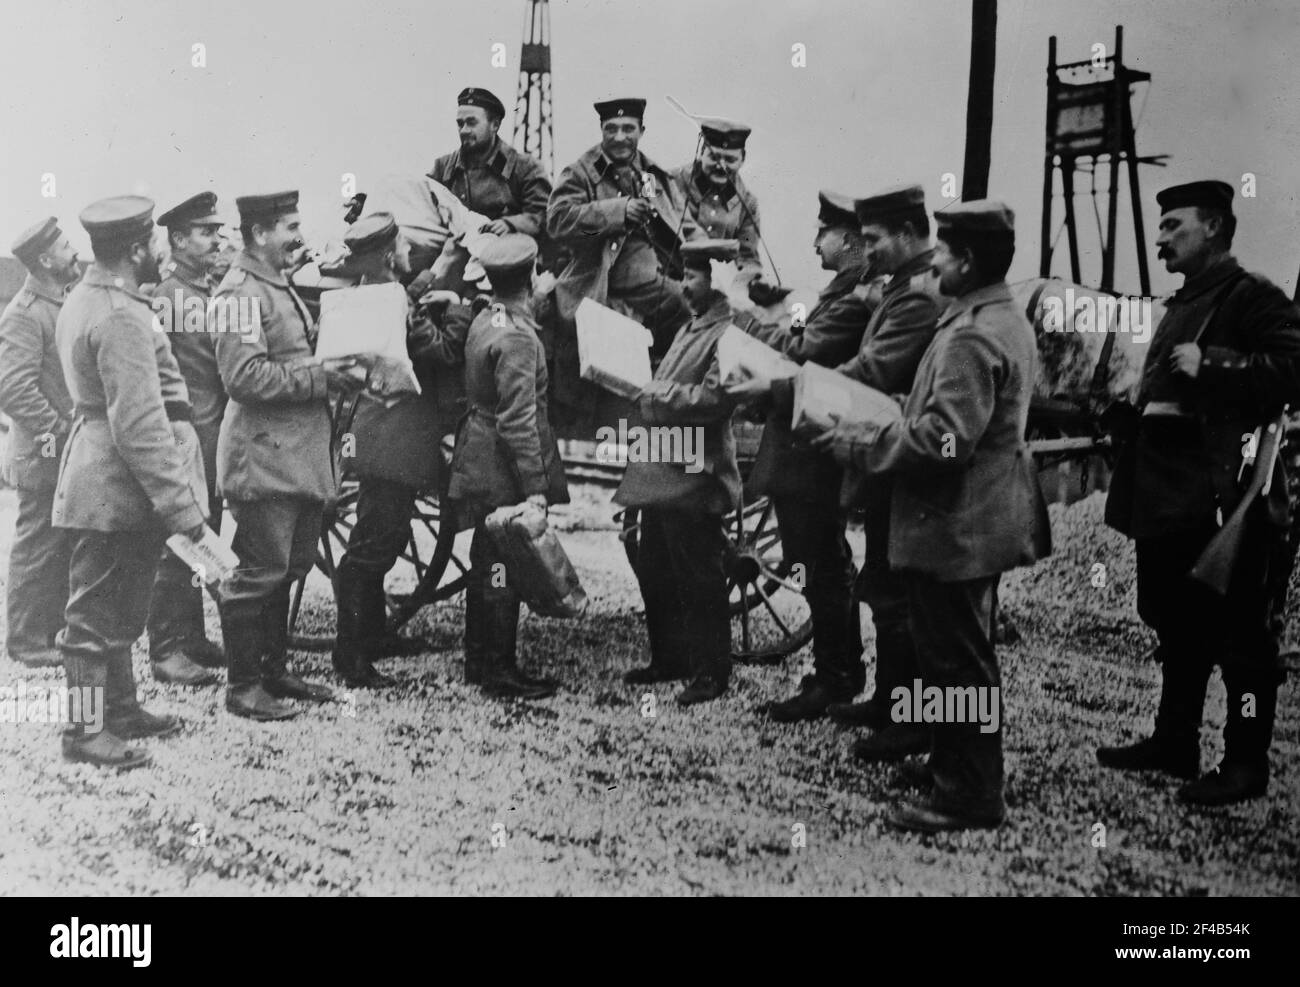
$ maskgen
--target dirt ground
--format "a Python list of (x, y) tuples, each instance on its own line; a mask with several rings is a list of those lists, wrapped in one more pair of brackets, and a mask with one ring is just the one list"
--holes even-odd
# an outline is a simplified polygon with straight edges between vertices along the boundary
[[(619, 676), (645, 658), (637, 589), (609, 519), (608, 491), (585, 487), (559, 520), (563, 539), (593, 599), (588, 617), (576, 623), (525, 617), (520, 633), (523, 661), (562, 680), (560, 695), (532, 705), (494, 703), (461, 682), (461, 600), (424, 610), (409, 628), (428, 642), (425, 653), (384, 663), (402, 687), (381, 693), (353, 693), (285, 724), (257, 725), (224, 713), (221, 688), (187, 690), (152, 682), (141, 641), (135, 655), (141, 697), (150, 709), (183, 717), (184, 733), (152, 744), (153, 766), (121, 774), (62, 761), (56, 725), (0, 723), (0, 892), (15, 894), (453, 894), (1292, 895), (1300, 894), (1300, 762), (1296, 684), (1284, 686), (1272, 755), (1274, 779), (1267, 797), (1242, 806), (1198, 813), (1181, 807), (1170, 778), (1106, 773), (1094, 763), (1093, 748), (1149, 731), (1157, 681), (1150, 640), (1133, 613), (1133, 562), (1129, 546), (1100, 525), (1100, 496), (1053, 510), (1056, 556), (1005, 578), (1001, 602), (1022, 636), (1000, 649), (1004, 677), (1008, 823), (996, 832), (924, 837), (894, 833), (883, 821), (893, 802), (909, 794), (890, 767), (858, 765), (848, 752), (853, 735), (824, 722), (783, 727), (759, 715), (760, 704), (789, 694), (812, 665), (807, 647), (776, 667), (739, 666), (723, 700), (682, 711), (671, 700), (678, 686), (632, 689)], [(1203, 767), (1220, 753), (1225, 700), (1216, 676), (1203, 730)], [(59, 684), (61, 671), (30, 671), (0, 658), (0, 686)], [(312, 577), (303, 621), (331, 622), (328, 583)], [(308, 675), (332, 682), (327, 654), (295, 651), (295, 663)], [(1, 571), (13, 522), (13, 492), (0, 493)], [(209, 634), (219, 633), (210, 603)]]

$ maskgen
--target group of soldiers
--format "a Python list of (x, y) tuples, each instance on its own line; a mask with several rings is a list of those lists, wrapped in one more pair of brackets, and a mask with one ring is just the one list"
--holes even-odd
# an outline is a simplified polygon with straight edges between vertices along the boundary
[[(596, 102), (601, 140), (550, 183), (541, 165), (497, 137), (505, 107), (488, 91), (471, 87), (458, 96), (459, 150), (437, 160), (430, 175), (487, 219), (492, 239), (479, 256), (492, 292), (478, 301), (432, 292), (393, 216), (378, 211), (355, 221), (345, 238), (355, 282), (413, 285), (406, 339), (423, 393), (390, 403), (355, 399), (363, 384), (344, 362), (314, 356), (316, 322), (291, 280), (305, 253), (295, 192), (237, 198), (242, 249), (223, 262), (216, 196), (201, 192), (162, 215), (172, 261), (160, 272), (150, 200), (126, 196), (94, 203), (80, 214), (95, 256), (86, 272), (54, 218), (25, 231), (13, 248), (31, 274), (0, 320), (0, 406), (13, 420), (7, 467), (20, 500), (8, 589), (8, 654), (26, 665), (63, 664), (70, 686), (105, 690), (105, 730), (70, 724), (62, 739), (66, 757), (123, 768), (147, 763), (149, 754), (130, 742), (180, 730), (175, 718), (148, 713), (137, 700), (129, 650), (147, 626), (154, 677), (189, 686), (209, 685), (225, 665), (227, 710), (257, 720), (285, 720), (332, 691), (294, 675), (287, 662), (290, 585), (311, 569), (325, 511), (339, 488), (331, 415), (349, 403), (360, 479), (357, 522), (338, 568), (335, 672), (352, 689), (392, 685), (373, 663), (403, 644), (385, 631), (384, 577), (406, 545), (416, 494), (437, 484), (455, 528), (474, 529), (466, 591), (465, 679), (495, 697), (539, 700), (558, 685), (518, 666), (519, 593), (484, 522), (491, 510), (528, 501), (541, 511), (569, 500), (551, 416), (578, 303), (589, 298), (635, 318), (652, 332), (655, 373), (626, 412), (637, 426), (678, 425), (703, 430), (704, 469), (668, 462), (630, 462), (614, 500), (640, 513), (635, 568), (645, 607), (650, 662), (624, 676), (633, 685), (683, 680), (682, 706), (710, 701), (727, 692), (731, 662), (723, 517), (739, 504), (741, 482), (731, 425), (738, 413), (766, 423), (749, 484), (774, 502), (786, 562), (802, 565), (813, 628), (814, 672), (767, 714), (782, 723), (823, 717), (871, 731), (853, 749), (866, 762), (894, 762), (921, 794), (889, 817), (899, 827), (925, 831), (997, 826), (1004, 817), (1002, 735), (973, 722), (912, 722), (896, 714), (898, 692), (918, 684), (1001, 694), (992, 616), (1000, 574), (1051, 551), (1046, 511), (1024, 437), (1035, 370), (1035, 333), (1004, 281), (1016, 247), (1013, 211), (995, 200), (955, 203), (930, 214), (919, 184), (856, 197), (821, 191), (814, 248), (832, 278), (805, 319), (787, 329), (760, 315), (786, 292), (763, 277), (758, 203), (740, 177), (750, 128), (727, 120), (704, 120), (694, 162), (666, 171), (642, 153), (644, 99)], [(1103, 766), (1184, 776), (1187, 802), (1217, 805), (1263, 794), (1280, 670), (1265, 585), (1274, 586), (1287, 507), (1284, 481), (1253, 510), (1231, 587), (1216, 597), (1186, 573), (1241, 497), (1241, 437), (1300, 398), (1300, 313), (1277, 288), (1232, 260), (1232, 188), (1198, 181), (1162, 191), (1159, 257), (1186, 278), (1155, 335), (1108, 503), (1107, 521), (1137, 541), (1140, 616), (1157, 631), (1163, 682), (1154, 735), (1133, 745), (1098, 750)], [(839, 423), (807, 442), (792, 432), (792, 380), (721, 377), (717, 343), (728, 326), (741, 328), (796, 363), (816, 362), (899, 400), (902, 416), (886, 425)], [(234, 517), (238, 570), (220, 589), (221, 648), (206, 639), (198, 580), (162, 544), (169, 534), (196, 539), (220, 523), (223, 501)], [(258, 332), (156, 333), (147, 285), (160, 297), (258, 303)], [(1230, 693), (1223, 764), (1200, 778), (1199, 729), (1208, 675), (1220, 664)], [(718, 262), (733, 261), (756, 310), (739, 310), (712, 279)], [(867, 602), (876, 631), (873, 693), (855, 702), (866, 685), (858, 601)], [(551, 297), (534, 294), (540, 241), (562, 258)], [(866, 511), (866, 556), (859, 574), (845, 536), (848, 513)], [(444, 484), (439, 444), (454, 429), (454, 455)]]

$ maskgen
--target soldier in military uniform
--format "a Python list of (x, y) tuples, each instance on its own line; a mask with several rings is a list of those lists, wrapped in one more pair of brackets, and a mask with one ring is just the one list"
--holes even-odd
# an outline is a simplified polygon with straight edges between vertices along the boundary
[[(1014, 253), (1013, 213), (1000, 202), (984, 200), (956, 204), (937, 214), (939, 242), (933, 260), (941, 292), (952, 299), (922, 360), (899, 420), (875, 431), (841, 423), (814, 441), (841, 461), (875, 475), (892, 474), (889, 561), (905, 574), (922, 687), (988, 690), (985, 701), (1000, 700), (1000, 674), (990, 632), (991, 605), (1001, 572), (1036, 561), (1049, 551), (1046, 510), (1024, 437), (1034, 372), (1036, 338), (1003, 280)], [(933, 723), (928, 773), (930, 797), (898, 807), (889, 818), (893, 825), (918, 831), (994, 827), (1004, 819), (1001, 716), (991, 734), (971, 715), (958, 722)]]
[(637, 420), (628, 427), (678, 426), (702, 431), (703, 468), (691, 470), (686, 463), (631, 460), (613, 500), (640, 513), (636, 569), (644, 603), (651, 658), (649, 666), (629, 671), (624, 681), (636, 684), (691, 678), (676, 700), (681, 706), (718, 699), (728, 687), (731, 658), (730, 622), (724, 561), (727, 547), (722, 518), (739, 504), (741, 485), (730, 424), (735, 402), (722, 387), (715, 346), (729, 323), (752, 328), (752, 320), (732, 309), (725, 294), (712, 287), (711, 260), (734, 260), (737, 250), (736, 241), (694, 240), (683, 247), (685, 295), (695, 316), (681, 331), (636, 401)]
[(746, 285), (751, 299), (759, 306), (769, 306), (789, 293), (788, 289), (779, 289), (764, 280), (759, 248), (760, 240), (759, 209), (757, 199), (745, 186), (739, 174), (746, 158), (746, 143), (752, 131), (747, 125), (724, 119), (710, 118), (700, 122), (700, 139), (695, 160), (675, 170), (673, 176), (685, 192), (690, 212), (702, 236), (719, 239), (735, 239), (740, 243), (736, 277), (738, 283)]
[[(911, 390), (916, 371), (936, 329), (941, 309), (931, 270), (930, 222), (925, 211), (923, 188), (914, 185), (885, 190), (855, 204), (873, 273), (888, 277), (880, 304), (866, 330), (859, 353), (838, 369), (849, 377), (887, 394), (905, 394)], [(837, 723), (868, 726), (878, 732), (854, 744), (854, 753), (865, 761), (894, 760), (930, 749), (929, 731), (921, 724), (893, 723), (889, 715), (894, 688), (912, 684), (919, 674), (907, 607), (906, 580), (889, 564), (890, 476), (883, 474), (864, 479), (854, 476), (849, 491), (865, 511), (865, 560), (857, 585), (857, 594), (869, 604), (876, 633), (875, 683), (872, 697), (863, 703), (831, 706), (827, 711)]]
[[(454, 426), (462, 389), (450, 378), (462, 376), (465, 338), (472, 318), (468, 306), (453, 303), (441, 305), (436, 313), (416, 309), (407, 316), (407, 348), (422, 386), (422, 394), (401, 396), (392, 407), (363, 397), (358, 403), (349, 431), (356, 455), (349, 463), (360, 479), (356, 521), (336, 573), (338, 629), (333, 656), (334, 669), (348, 686), (375, 688), (394, 684), (393, 680), (374, 669), (373, 660), (402, 646), (385, 633), (386, 614), (383, 581), (410, 539), (410, 520), (418, 491), (438, 488), (443, 475), (440, 447), (442, 437)], [(360, 284), (397, 283), (409, 270), (409, 247), (392, 215), (378, 211), (356, 222), (345, 237), (350, 268), (360, 274)]]
[(1158, 770), (1190, 780), (1200, 771), (1199, 733), (1207, 683), (1214, 664), (1220, 665), (1228, 695), (1223, 758), (1217, 769), (1181, 788), (1180, 798), (1195, 805), (1221, 805), (1264, 795), (1270, 778), (1268, 757), (1280, 678), (1278, 637), (1269, 615), (1279, 581), (1271, 573), (1286, 563), (1287, 482), (1279, 461), (1269, 493), (1250, 508), (1227, 595), (1222, 597), (1187, 576), (1209, 542), (1240, 501), (1243, 445), (1288, 403), (1300, 404), (1300, 309), (1264, 277), (1243, 271), (1230, 252), (1235, 227), (1230, 184), (1204, 180), (1163, 190), (1156, 198), (1162, 210), (1157, 246), (1168, 270), (1185, 275), (1151, 341), (1138, 394), (1138, 416), (1118, 462), (1105, 509), (1107, 523), (1136, 541), (1139, 616), (1157, 632), (1162, 685), (1153, 735), (1132, 745), (1100, 748), (1096, 755), (1103, 766), (1129, 770)]
[(489, 535), (483, 521), (494, 508), (528, 501), (544, 512), (549, 504), (568, 503), (569, 496), (555, 437), (549, 421), (545, 356), (531, 308), (531, 277), (538, 250), (534, 239), (509, 233), (485, 247), (479, 258), (493, 285), (493, 301), (472, 322), (465, 345), (466, 386), (469, 408), (457, 435), (448, 493), (459, 529), (474, 528), (466, 590), (465, 681), (496, 697), (534, 699), (553, 695), (556, 685), (552, 680), (531, 676), (517, 666), (517, 640), (520, 594), (506, 576), (505, 561)]
[(52, 527), (50, 519), (59, 458), (72, 423), (72, 405), (55, 345), (55, 325), (67, 289), (80, 275), (77, 253), (52, 217), (23, 232), (12, 245), (13, 253), (29, 271), (25, 283), (0, 316), (0, 408), (12, 421), (2, 465), (5, 480), (17, 490), (17, 515), (8, 575), (6, 651), (13, 660), (32, 667), (58, 665), (61, 659), (53, 641), (62, 624), (68, 593), (69, 542), (63, 532)]
[[(153, 297), (171, 313), (164, 325), (169, 346), (187, 385), (209, 488), (208, 513), (213, 530), (220, 530), (222, 503), (216, 492), (216, 445), (227, 398), (217, 367), (214, 334), (207, 332), (206, 311), (211, 287), (210, 272), (221, 248), (221, 220), (216, 211), (217, 196), (209, 191), (192, 196), (158, 218), (158, 225), (167, 229), (172, 258)], [(165, 550), (158, 566), (148, 622), (149, 647), (154, 677), (159, 681), (195, 686), (218, 681), (213, 669), (224, 666), (224, 651), (207, 639), (204, 622), (202, 586), (176, 554)]]
[[(780, 722), (789, 722), (820, 717), (831, 703), (850, 701), (865, 683), (858, 607), (852, 593), (855, 571), (845, 532), (847, 518), (840, 505), (842, 470), (830, 457), (796, 441), (790, 428), (793, 399), (792, 381), (753, 377), (727, 386), (727, 392), (737, 400), (761, 400), (770, 408), (749, 483), (754, 492), (772, 497), (786, 564), (802, 566), (803, 588), (813, 623), (814, 675), (806, 676), (797, 695), (769, 707), (770, 716)], [(825, 269), (835, 272), (801, 329), (789, 331), (774, 326), (756, 325), (752, 333), (794, 361), (838, 367), (857, 353), (873, 309), (858, 290), (868, 268), (853, 199), (825, 190), (819, 193), (818, 233), (813, 244)]]
[(504, 106), (497, 97), (486, 89), (470, 87), (462, 90), (457, 99), (456, 122), (461, 145), (459, 149), (436, 160), (428, 176), (452, 191), (470, 209), (491, 219), (485, 230), (498, 235), (514, 232), (538, 238), (544, 230), (547, 205), (553, 187), (541, 163), (509, 146), (499, 138), (498, 131), (505, 115)]
[(316, 361), (312, 351), (315, 329), (311, 316), (283, 272), (295, 268), (303, 250), (296, 191), (237, 198), (244, 245), (214, 295), (209, 315), (227, 326), (215, 335), (218, 367), (229, 401), (217, 441), (218, 483), (237, 526), (232, 546), (241, 566), (223, 588), (220, 610), (227, 665), (226, 709), (237, 715), (257, 720), (288, 719), (298, 712), (280, 700), (327, 701), (332, 695), (328, 688), (306, 682), (290, 672), (287, 663), (287, 622), (292, 581), (306, 576), (314, 561), (325, 504), (336, 497), (337, 485), (330, 445), (331, 431), (328, 403), (330, 389), (354, 391), (359, 382), (337, 366)]
[(84, 722), (71, 724), (62, 740), (66, 758), (127, 769), (147, 763), (150, 755), (125, 741), (175, 732), (181, 726), (175, 718), (150, 714), (137, 703), (130, 649), (145, 627), (156, 566), (166, 536), (179, 533), (196, 540), (204, 536), (207, 495), (202, 459), (185, 384), (164, 336), (154, 331), (153, 311), (139, 284), (158, 281), (158, 258), (152, 243), (152, 201), (126, 195), (93, 203), (79, 217), (90, 236), (95, 262), (67, 298), (56, 326), (57, 347), (76, 415), (60, 470), (52, 514), (54, 526), (68, 529), (72, 545), (68, 601), (59, 642), (70, 689), (96, 688), (104, 698), (104, 730), (91, 733)]
[(674, 268), (678, 240), (692, 237), (696, 228), (689, 216), (685, 193), (675, 178), (638, 151), (644, 128), (645, 99), (605, 100), (594, 105), (601, 121), (602, 141), (564, 169), (549, 202), (546, 232), (572, 255), (557, 282), (556, 295), (559, 318), (570, 323), (583, 297), (622, 311), (652, 331), (655, 356), (662, 354), (691, 315)]

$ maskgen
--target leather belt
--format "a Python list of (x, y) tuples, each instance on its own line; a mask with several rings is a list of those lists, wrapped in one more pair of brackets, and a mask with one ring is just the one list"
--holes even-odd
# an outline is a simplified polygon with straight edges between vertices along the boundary
[[(193, 422), (192, 406), (188, 402), (168, 401), (163, 403), (168, 420), (175, 422)], [(77, 405), (75, 409), (77, 415), (88, 421), (107, 421), (106, 409), (97, 407), (89, 407)]]

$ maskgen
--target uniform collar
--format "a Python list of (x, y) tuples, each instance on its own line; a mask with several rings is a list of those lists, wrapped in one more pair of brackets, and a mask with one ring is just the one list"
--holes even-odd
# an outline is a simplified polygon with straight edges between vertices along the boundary
[[(607, 156), (599, 144), (588, 150), (586, 155), (589, 159), (591, 166), (599, 177), (603, 178), (607, 173), (617, 167)], [(667, 177), (663, 170), (638, 149), (632, 160), (627, 167), (632, 167), (644, 172), (648, 171), (657, 173), (662, 177)]]
[(280, 287), (289, 288), (289, 283), (281, 271), (273, 268), (246, 250), (241, 249), (232, 262), (231, 266), (242, 270), (264, 281)]
[[(485, 167), (495, 172), (503, 177), (508, 178), (513, 170), (514, 160), (511, 150), (500, 139), (498, 135), (493, 138), (493, 144), (486, 155), (478, 162), (477, 166)], [(452, 171), (467, 169), (467, 165), (462, 155), (462, 149), (458, 148), (453, 152), (451, 167)]]
[(705, 176), (697, 160), (691, 165), (691, 175), (692, 181), (701, 194), (706, 196), (717, 195), (725, 205), (738, 194), (738, 180), (729, 181), (725, 186), (716, 186)]
[(933, 248), (927, 248), (906, 262), (889, 278), (885, 288), (885, 292), (895, 292), (905, 289), (910, 283), (912, 278), (930, 268), (934, 252)]
[(186, 259), (180, 256), (174, 256), (170, 262), (165, 277), (175, 276), (184, 283), (193, 288), (203, 291), (207, 291), (209, 286), (207, 276)]
[(1217, 287), (1242, 270), (1238, 262), (1231, 254), (1225, 254), (1219, 261), (1196, 275), (1185, 280), (1184, 285), (1173, 294), (1171, 301), (1178, 303), (1186, 302)]
[(823, 296), (843, 295), (851, 292), (856, 285), (864, 280), (869, 269), (864, 265), (847, 269), (837, 273), (821, 292)]
[(949, 323), (961, 315), (988, 304), (1013, 301), (1010, 290), (1004, 280), (985, 286), (953, 299), (940, 321), (941, 325)]
[(136, 288), (128, 287), (124, 279), (108, 272), (97, 263), (92, 263), (85, 273), (81, 283), (89, 285), (103, 287), (120, 291), (125, 294), (148, 305), (151, 300)]
[(56, 305), (62, 305), (65, 299), (67, 290), (73, 285), (66, 286), (61, 293), (45, 284), (34, 275), (28, 273), (24, 282), (22, 290), (27, 291), (38, 297), (51, 302)]

